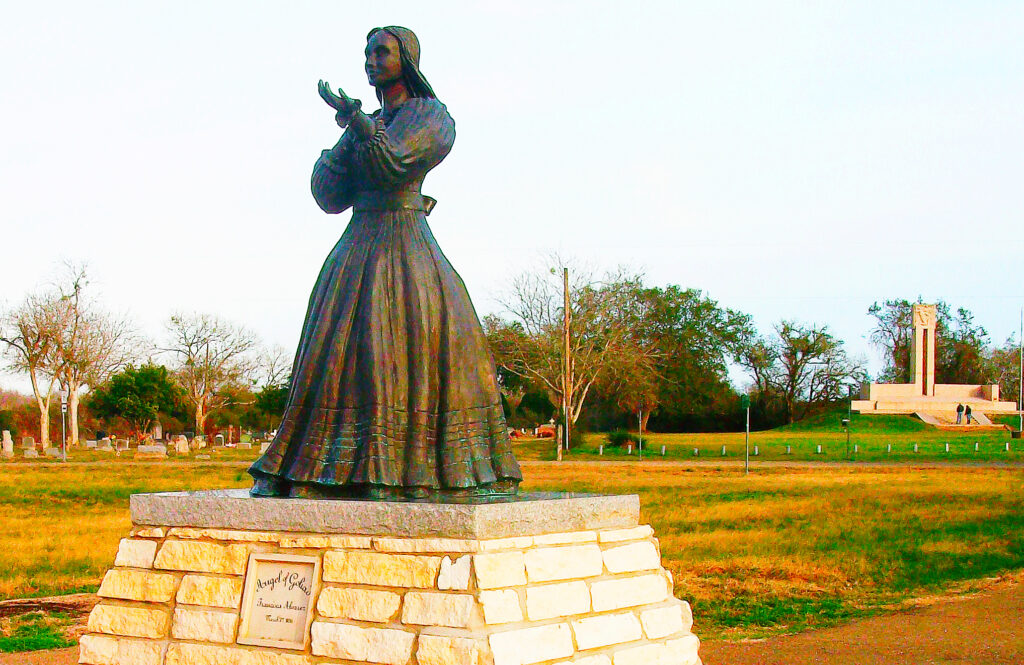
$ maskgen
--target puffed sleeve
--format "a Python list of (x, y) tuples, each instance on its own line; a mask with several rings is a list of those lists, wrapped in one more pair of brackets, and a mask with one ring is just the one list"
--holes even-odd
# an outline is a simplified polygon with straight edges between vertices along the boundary
[(413, 98), (401, 105), (391, 123), (386, 126), (379, 121), (373, 135), (355, 149), (355, 160), (367, 181), (377, 187), (396, 188), (436, 166), (450, 151), (455, 138), (454, 122), (441, 102), (430, 98)]
[(329, 150), (324, 150), (315, 164), (311, 180), (311, 187), (314, 198), (319, 206), (327, 213), (339, 213), (352, 206), (356, 187), (356, 174), (352, 166), (353, 140), (347, 131), (336, 146)]

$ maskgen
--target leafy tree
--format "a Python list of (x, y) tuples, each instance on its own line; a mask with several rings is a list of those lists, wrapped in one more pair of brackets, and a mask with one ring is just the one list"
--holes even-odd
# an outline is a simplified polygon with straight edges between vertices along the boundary
[(803, 325), (790, 321), (782, 321), (774, 327), (774, 335), (772, 339), (756, 338), (748, 341), (747, 347), (739, 353), (740, 362), (752, 373), (759, 396), (764, 400), (777, 403), (786, 422), (791, 423), (807, 414), (808, 410), (843, 398), (867, 376), (863, 361), (850, 359), (843, 347), (843, 342), (832, 335), (826, 325)]
[(166, 367), (160, 365), (146, 364), (137, 368), (131, 365), (110, 377), (106, 383), (93, 390), (88, 400), (90, 409), (97, 415), (104, 418), (122, 417), (128, 424), (132, 435), (138, 440), (143, 440), (161, 413), (171, 413), (179, 407), (183, 396), (181, 389), (173, 380)]
[(167, 323), (168, 345), (163, 349), (174, 358), (173, 372), (184, 389), (185, 397), (193, 408), (196, 434), (205, 432), (206, 422), (211, 412), (238, 402), (239, 389), (251, 383), (251, 375), (259, 366), (254, 356), (258, 348), (256, 336), (248, 330), (210, 315), (198, 314), (190, 315), (174, 314)]
[[(966, 384), (983, 384), (992, 380), (993, 370), (988, 360), (989, 337), (985, 329), (974, 322), (973, 314), (965, 308), (957, 308), (955, 315), (949, 304), (939, 300), (936, 304), (936, 324), (935, 377), (936, 383)], [(871, 342), (884, 353), (885, 365), (879, 381), (890, 383), (908, 383), (912, 381), (910, 364), (913, 333), (912, 316), (913, 303), (904, 299), (895, 299), (873, 304), (867, 312), (876, 320), (870, 334)]]
[(555, 256), (554, 267), (534, 272), (526, 272), (513, 280), (511, 292), (503, 301), (510, 319), (488, 316), (482, 322), (497, 364), (504, 369), (544, 388), (553, 404), (562, 405), (564, 396), (568, 396), (569, 422), (575, 424), (591, 389), (623, 358), (648, 356), (653, 350), (643, 344), (639, 334), (638, 304), (639, 277), (621, 272), (608, 274), (600, 281), (587, 271), (576, 269), (570, 271), (571, 281), (569, 289), (570, 368), (568, 386), (564, 383), (563, 358), (563, 270), (565, 263)]
[(1017, 401), (1019, 397), (1020, 373), (1020, 352), (1019, 345), (1015, 337), (1011, 335), (1003, 346), (992, 350), (989, 360), (992, 373), (990, 379), (1000, 385), (1000, 399), (1010, 401)]

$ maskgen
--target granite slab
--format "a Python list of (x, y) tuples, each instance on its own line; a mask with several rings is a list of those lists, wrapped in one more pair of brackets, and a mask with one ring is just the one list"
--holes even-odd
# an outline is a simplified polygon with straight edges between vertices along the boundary
[(513, 498), (494, 499), (484, 502), (405, 502), (251, 497), (245, 489), (134, 494), (130, 498), (131, 519), (137, 525), (369, 535), (487, 539), (593, 529), (624, 528), (637, 525), (639, 520), (639, 497), (635, 495), (605, 495), (566, 493), (525, 493)]

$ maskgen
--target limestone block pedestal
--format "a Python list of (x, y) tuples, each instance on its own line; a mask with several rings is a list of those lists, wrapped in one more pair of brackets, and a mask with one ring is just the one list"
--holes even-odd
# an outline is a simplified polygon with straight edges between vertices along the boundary
[(650, 527), (638, 524), (639, 497), (554, 494), (528, 494), (512, 502), (447, 504), (251, 498), (242, 490), (136, 495), (131, 498), (132, 531), (121, 543), (113, 567), (105, 575), (80, 648), (80, 662), (92, 665), (298, 665), (374, 663), (390, 665), (690, 665), (700, 664), (689, 604), (673, 598), (671, 577), (661, 566), (658, 544)]

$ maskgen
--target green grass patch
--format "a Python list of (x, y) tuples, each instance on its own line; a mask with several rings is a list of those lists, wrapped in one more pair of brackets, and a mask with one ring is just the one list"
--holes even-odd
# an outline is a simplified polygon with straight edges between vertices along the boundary
[(0, 619), (0, 652), (8, 653), (65, 648), (74, 645), (75, 641), (67, 636), (66, 631), (74, 622), (74, 618), (65, 613), (37, 611)]

